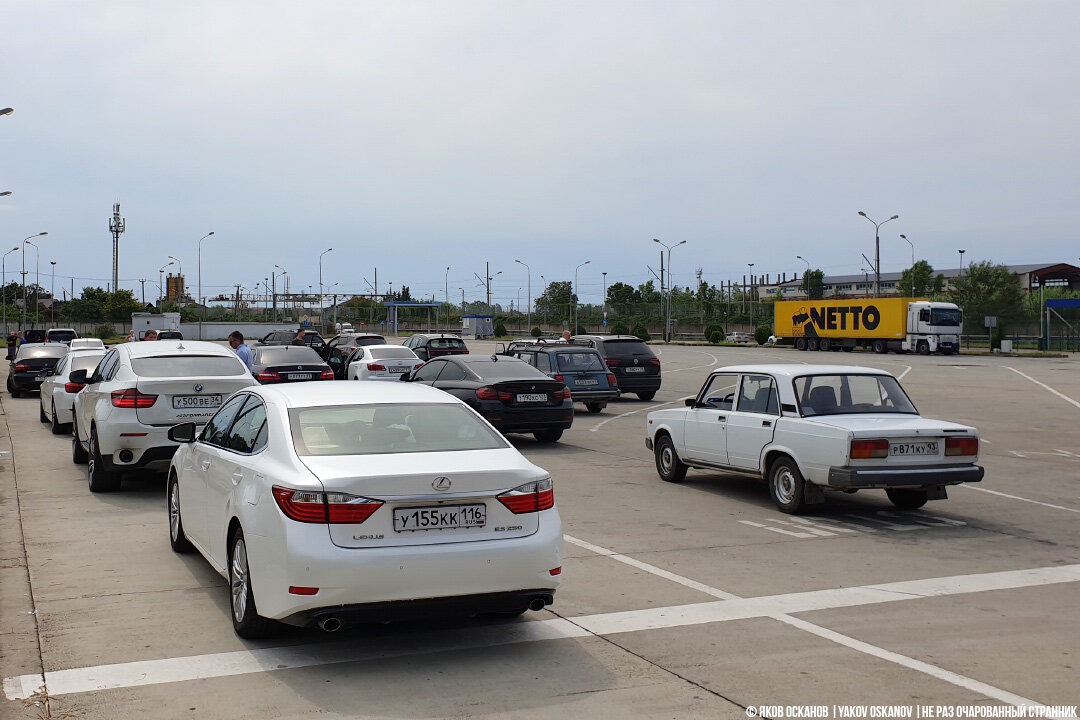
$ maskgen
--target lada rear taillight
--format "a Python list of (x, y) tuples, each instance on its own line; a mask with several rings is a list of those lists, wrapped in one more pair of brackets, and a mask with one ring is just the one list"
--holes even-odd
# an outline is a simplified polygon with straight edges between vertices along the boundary
[(945, 456), (973, 456), (978, 454), (979, 442), (978, 437), (948, 437), (945, 442)]
[(874, 439), (872, 440), (852, 440), (850, 448), (850, 458), (855, 459), (882, 458), (888, 457), (889, 449), (889, 444), (888, 440), (882, 439)]

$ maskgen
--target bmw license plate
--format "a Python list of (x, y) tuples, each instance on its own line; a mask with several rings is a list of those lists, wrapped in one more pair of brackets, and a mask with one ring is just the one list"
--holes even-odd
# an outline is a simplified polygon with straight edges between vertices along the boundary
[(574, 382), (575, 385), (587, 386), (592, 385), (598, 385), (598, 380), (594, 379), (576, 379)]
[(890, 443), (890, 456), (936, 456), (938, 453), (938, 447), (939, 443), (936, 441), (926, 441), (924, 442), (894, 442)]
[(631, 366), (629, 367), (625, 367), (624, 370), (627, 373), (642, 373), (645, 371), (645, 367), (636, 366)]
[(190, 396), (173, 396), (172, 401), (172, 405), (174, 409), (208, 408), (218, 408), (222, 403), (222, 397), (219, 393), (218, 395)]
[(549, 396), (545, 393), (530, 393), (528, 394), (517, 394), (516, 399), (518, 403), (537, 402), (546, 402)]
[(486, 523), (486, 506), (482, 504), (436, 507), (402, 508), (393, 510), (393, 524), (395, 532), (402, 532), (483, 527)]

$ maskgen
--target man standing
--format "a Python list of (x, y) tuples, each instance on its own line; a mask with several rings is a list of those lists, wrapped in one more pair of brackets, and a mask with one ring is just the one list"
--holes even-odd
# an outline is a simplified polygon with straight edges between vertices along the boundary
[(246, 367), (250, 370), (252, 365), (252, 350), (244, 342), (244, 335), (239, 331), (233, 331), (229, 336), (228, 340), (230, 345), (244, 363)]
[(290, 344), (296, 346), (301, 346), (306, 345), (305, 338), (306, 332), (304, 328), (300, 328), (297, 332), (296, 336)]

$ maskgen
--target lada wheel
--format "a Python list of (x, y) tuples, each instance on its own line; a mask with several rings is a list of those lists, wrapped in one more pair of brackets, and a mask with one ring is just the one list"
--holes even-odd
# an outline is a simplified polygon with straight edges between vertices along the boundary
[(796, 464), (791, 458), (783, 457), (773, 462), (770, 468), (768, 478), (770, 494), (774, 502), (781, 511), (791, 514), (799, 513), (803, 505), (805, 482)]
[(598, 403), (586, 403), (587, 411), (591, 414), (595, 414), (600, 413), (603, 409), (605, 405)]
[(104, 463), (100, 451), (96, 428), (92, 427), (90, 435), (88, 456), (88, 484), (91, 492), (111, 492), (119, 489), (120, 483), (119, 473), (105, 470)]
[(170, 540), (170, 544), (175, 553), (190, 553), (194, 548), (187, 538), (183, 528), (180, 506), (180, 500), (177, 477), (171, 474), (168, 495), (168, 505)]
[(908, 510), (912, 510), (920, 508), (924, 506), (928, 500), (928, 491), (908, 488), (894, 488), (892, 489), (886, 489), (887, 498), (898, 508)]
[(88, 454), (79, 441), (76, 422), (73, 418), (72, 429), (72, 457), (73, 463), (81, 465), (88, 463)]
[(668, 435), (664, 434), (657, 438), (654, 451), (656, 468), (661, 479), (667, 482), (680, 482), (685, 478), (688, 467), (679, 459), (672, 440)]
[(65, 430), (65, 426), (57, 421), (57, 415), (54, 401), (51, 405), (51, 430), (52, 434), (57, 435), (63, 434)]
[(229, 570), (230, 602), (232, 622), (236, 634), (244, 638), (253, 639), (267, 636), (273, 629), (273, 622), (258, 615), (250, 579), (250, 571), (243, 532), (238, 526), (233, 532), (229, 544)]

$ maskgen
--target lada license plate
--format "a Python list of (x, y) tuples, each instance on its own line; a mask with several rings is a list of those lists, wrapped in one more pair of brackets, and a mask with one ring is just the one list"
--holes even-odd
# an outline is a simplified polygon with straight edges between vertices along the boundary
[(312, 373), (293, 373), (290, 375), (290, 379), (295, 381), (308, 380), (312, 380)]
[(208, 408), (218, 408), (222, 403), (222, 396), (220, 395), (190, 396), (173, 396), (172, 401), (172, 405), (174, 409)]
[(632, 366), (624, 368), (626, 373), (642, 373), (645, 371), (645, 367)]
[(587, 386), (590, 385), (598, 385), (598, 380), (594, 379), (577, 379), (573, 382), (577, 385)]
[(533, 402), (546, 402), (548, 399), (548, 395), (544, 393), (534, 393), (532, 394), (517, 394), (516, 399), (518, 403)]
[(392, 374), (399, 374), (408, 372), (408, 367), (404, 366), (389, 366), (388, 371)]
[(482, 504), (436, 507), (400, 508), (393, 511), (393, 524), (395, 532), (402, 532), (483, 527), (486, 523), (486, 506)]
[(938, 446), (940, 444), (936, 441), (925, 441), (923, 442), (894, 442), (890, 443), (890, 456), (934, 456), (938, 454)]

